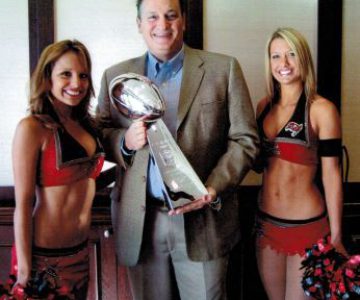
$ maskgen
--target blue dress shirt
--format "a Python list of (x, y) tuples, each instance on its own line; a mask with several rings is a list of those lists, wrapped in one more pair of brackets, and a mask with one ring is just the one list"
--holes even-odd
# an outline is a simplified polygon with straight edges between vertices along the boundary
[[(160, 62), (150, 53), (148, 52), (146, 68), (146, 76), (157, 85), (166, 103), (166, 110), (164, 115), (162, 118), (164, 122), (167, 126), (174, 138), (176, 138), (177, 115), (179, 100), (182, 75), (182, 71), (184, 56), (184, 49), (182, 48), (177, 55), (167, 62)], [(167, 193), (164, 186), (159, 170), (152, 157), (150, 157), (148, 169), (147, 188), (147, 194), (152, 197), (160, 199), (163, 199)]]
[[(164, 62), (160, 61), (148, 51), (146, 64), (145, 75), (146, 76), (157, 85), (166, 103), (166, 110), (164, 115), (162, 118), (164, 122), (167, 126), (174, 138), (176, 138), (177, 116), (182, 76), (182, 70), (184, 58), (184, 46), (171, 60)], [(151, 154), (150, 155), (147, 180), (147, 193), (150, 197), (164, 200), (167, 194), (164, 184), (161, 177), (160, 172)], [(124, 156), (129, 157), (133, 155), (134, 151), (127, 150), (122, 139), (121, 149)]]

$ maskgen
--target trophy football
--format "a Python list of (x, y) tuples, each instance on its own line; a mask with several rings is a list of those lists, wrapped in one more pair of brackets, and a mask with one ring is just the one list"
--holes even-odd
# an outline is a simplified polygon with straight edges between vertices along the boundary
[(165, 189), (164, 199), (169, 209), (173, 209), (183, 205), (208, 193), (207, 190), (173, 138), (167, 127), (161, 118), (165, 111), (165, 102), (159, 90), (155, 84), (150, 81), (147, 77), (132, 73), (127, 73), (116, 77), (110, 82), (109, 89), (109, 94), (112, 105), (122, 114), (126, 117), (132, 120), (136, 120), (146, 115), (145, 123), (148, 121), (147, 138), (151, 153), (162, 178)]

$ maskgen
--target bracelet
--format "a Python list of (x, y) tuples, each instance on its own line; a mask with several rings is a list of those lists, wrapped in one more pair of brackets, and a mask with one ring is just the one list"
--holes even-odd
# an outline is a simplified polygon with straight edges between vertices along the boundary
[(133, 150), (128, 149), (126, 146), (125, 142), (125, 138), (123, 137), (121, 140), (121, 144), (120, 146), (122, 154), (126, 156), (130, 156), (134, 155), (135, 151)]
[(215, 200), (209, 203), (209, 206), (213, 209), (217, 211), (221, 211), (220, 210), (222, 207), (222, 201), (221, 197), (218, 196)]

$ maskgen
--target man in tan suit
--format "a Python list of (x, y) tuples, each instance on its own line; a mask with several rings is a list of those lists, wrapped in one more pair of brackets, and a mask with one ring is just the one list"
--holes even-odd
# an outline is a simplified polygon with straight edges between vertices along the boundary
[[(254, 115), (247, 87), (239, 65), (235, 58), (193, 49), (183, 44), (184, 17), (182, 0), (137, 0), (138, 27), (148, 47), (148, 51), (145, 55), (115, 65), (106, 70), (103, 75), (97, 113), (104, 135), (104, 142), (108, 158), (118, 163), (118, 174), (112, 194), (112, 217), (119, 263), (128, 266), (131, 287), (134, 299), (182, 299), (187, 300), (226, 299), (225, 282), (229, 252), (240, 239), (238, 200), (234, 191), (251, 167), (257, 153), (258, 139)], [(158, 85), (167, 103), (167, 110), (163, 119), (188, 160), (207, 188), (208, 194), (170, 212), (164, 208), (159, 177), (150, 154), (146, 139), (146, 125), (143, 120), (132, 123), (116, 111), (110, 103), (108, 91), (109, 83), (114, 77), (128, 72), (146, 75)]]

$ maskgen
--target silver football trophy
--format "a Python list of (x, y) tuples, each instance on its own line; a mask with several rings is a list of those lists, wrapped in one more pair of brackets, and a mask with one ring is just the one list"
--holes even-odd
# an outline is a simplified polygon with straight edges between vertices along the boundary
[(148, 142), (152, 156), (163, 180), (165, 192), (164, 197), (167, 205), (169, 209), (173, 209), (179, 206), (183, 205), (208, 193), (207, 190), (173, 138), (167, 127), (161, 118), (165, 111), (165, 102), (157, 86), (146, 77), (132, 73), (127, 73), (116, 77), (110, 82), (109, 89), (109, 94), (112, 105), (122, 114), (129, 119), (136, 120), (146, 115), (145, 122), (149, 123), (147, 134)]

